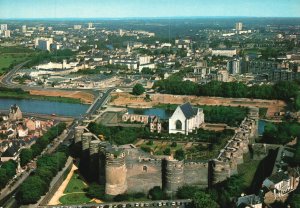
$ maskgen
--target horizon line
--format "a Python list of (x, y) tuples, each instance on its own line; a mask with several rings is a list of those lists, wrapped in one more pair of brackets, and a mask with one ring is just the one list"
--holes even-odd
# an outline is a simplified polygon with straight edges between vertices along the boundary
[(82, 19), (80, 20), (89, 19), (93, 19), (112, 20), (116, 20), (135, 19), (183, 19), (187, 18), (191, 19), (204, 18), (300, 18), (300, 16), (294, 17), (296, 16), (148, 16), (142, 17), (137, 16), (135, 17), (13, 17), (1, 18), (0, 16), (0, 20), (55, 20), (66, 19), (75, 20)]

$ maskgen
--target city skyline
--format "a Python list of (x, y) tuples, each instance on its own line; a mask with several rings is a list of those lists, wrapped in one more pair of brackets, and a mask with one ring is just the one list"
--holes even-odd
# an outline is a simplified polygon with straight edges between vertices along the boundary
[(138, 0), (122, 1), (118, 0), (104, 1), (98, 1), (94, 0), (90, 1), (68, 0), (65, 1), (57, 0), (52, 1), (46, 0), (38, 2), (33, 0), (25, 0), (23, 1), (17, 0), (13, 2), (6, 0), (0, 0), (0, 6), (2, 11), (0, 15), (0, 19), (18, 19), (69, 18), (156, 18), (179, 17), (300, 17), (299, 13), (300, 5), (299, 1), (295, 0), (278, 0), (275, 5), (272, 0), (261, 1), (255, 0), (251, 1), (233, 0), (227, 0), (223, 1), (219, 0), (205, 1), (185, 0), (187, 1), (177, 0)]

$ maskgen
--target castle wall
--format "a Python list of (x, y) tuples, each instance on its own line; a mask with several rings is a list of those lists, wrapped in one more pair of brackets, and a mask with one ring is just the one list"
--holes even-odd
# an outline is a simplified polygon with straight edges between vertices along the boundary
[(202, 187), (207, 187), (208, 185), (208, 163), (206, 162), (204, 163), (185, 163), (184, 166), (184, 184), (189, 185), (194, 185)]
[(141, 192), (148, 193), (148, 191), (152, 188), (156, 186), (158, 186), (162, 187), (162, 161), (160, 160), (144, 160), (138, 161), (140, 160), (136, 160), (132, 161), (127, 161), (126, 165), (127, 169), (127, 178), (128, 192)]

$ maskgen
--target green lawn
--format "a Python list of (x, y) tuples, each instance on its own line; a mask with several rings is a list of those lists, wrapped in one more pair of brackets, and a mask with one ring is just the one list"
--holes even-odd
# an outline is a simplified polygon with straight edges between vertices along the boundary
[(0, 58), (0, 74), (1, 74), (7, 71), (10, 65), (15, 63), (19, 63), (26, 60), (26, 55), (22, 54), (6, 54), (2, 55), (1, 53)]
[(72, 194), (68, 194), (63, 196), (58, 200), (64, 205), (79, 204), (83, 204), (88, 203), (92, 200), (90, 198), (86, 197), (85, 193), (70, 193)]
[(245, 163), (238, 165), (238, 173), (241, 174), (244, 180), (243, 187), (248, 188), (251, 186), (253, 179), (257, 169), (260, 162), (259, 160), (248, 160), (250, 161), (245, 161)]
[(85, 190), (83, 189), (87, 188), (87, 186), (77, 173), (74, 173), (74, 174), (68, 184), (64, 192), (65, 194), (77, 192), (85, 192)]
[(36, 53), (34, 50), (25, 47), (19, 46), (13, 46), (11, 47), (0, 47), (0, 74), (1, 74), (7, 71), (11, 65), (11, 64), (15, 65), (24, 61), (28, 60), (32, 55)]

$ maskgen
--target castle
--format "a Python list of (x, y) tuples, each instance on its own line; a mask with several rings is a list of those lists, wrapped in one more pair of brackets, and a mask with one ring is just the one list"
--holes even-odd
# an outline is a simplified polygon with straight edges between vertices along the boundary
[(107, 142), (99, 140), (83, 126), (79, 126), (75, 128), (75, 136), (74, 140), (75, 144), (81, 144), (82, 152), (87, 154), (89, 163), (90, 170), (97, 168), (97, 176), (99, 183), (105, 185), (105, 193), (113, 196), (124, 193), (143, 192), (147, 193), (150, 189), (156, 186), (162, 187), (165, 192), (170, 195), (174, 194), (178, 188), (184, 185), (195, 185), (201, 187), (205, 187), (225, 180), (229, 177), (237, 173), (237, 165), (243, 163), (243, 155), (249, 151), (247, 146), (251, 143), (251, 139), (257, 135), (258, 123), (258, 108), (251, 108), (248, 117), (245, 118), (233, 136), (221, 151), (217, 158), (202, 162), (180, 161), (174, 159), (169, 156), (155, 156), (144, 152), (132, 145), (114, 146)]

